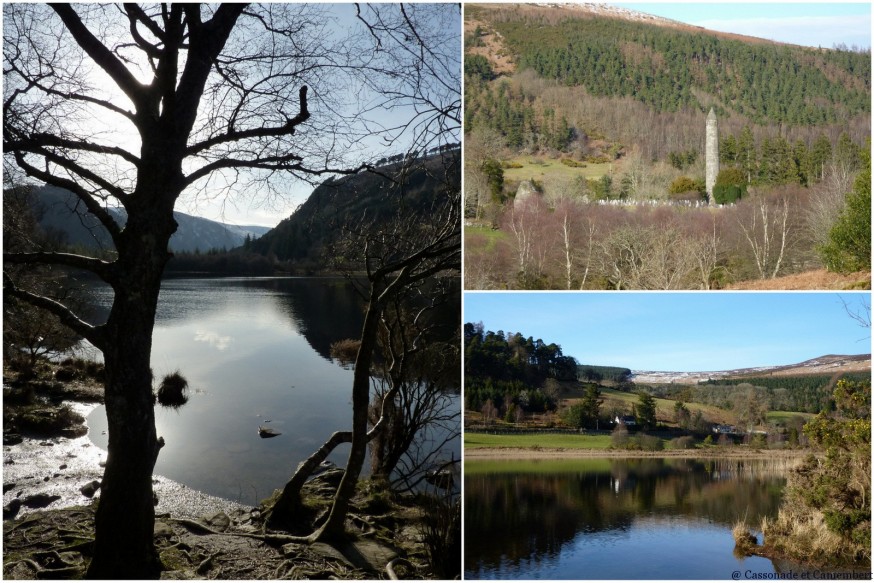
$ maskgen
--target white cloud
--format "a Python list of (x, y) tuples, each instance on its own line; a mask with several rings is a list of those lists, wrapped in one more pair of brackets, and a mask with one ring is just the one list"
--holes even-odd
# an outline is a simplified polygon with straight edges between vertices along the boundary
[(217, 350), (222, 351), (226, 350), (232, 342), (232, 338), (229, 336), (224, 336), (212, 331), (208, 331), (198, 330), (195, 335), (194, 340), (198, 342), (204, 342), (216, 348)]

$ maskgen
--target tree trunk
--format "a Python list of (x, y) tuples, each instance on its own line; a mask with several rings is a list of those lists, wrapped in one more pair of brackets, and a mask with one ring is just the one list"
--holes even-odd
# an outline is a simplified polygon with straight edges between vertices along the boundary
[(140, 332), (139, 337), (145, 339), (139, 351), (119, 350), (111, 357), (106, 359), (106, 393), (105, 397), (109, 438), (107, 462), (101, 486), (101, 494), (96, 515), (94, 556), (87, 574), (88, 578), (111, 579), (137, 579), (158, 578), (161, 566), (153, 545), (154, 507), (152, 484), (153, 469), (163, 440), (157, 439), (156, 434), (149, 367), (150, 335), (144, 337)]
[(300, 495), (301, 490), (306, 481), (320, 464), (325, 460), (336, 447), (342, 443), (348, 443), (352, 441), (352, 433), (337, 431), (314, 453), (305, 461), (300, 463), (292, 478), (287, 482), (280, 496), (270, 510), (265, 523), (267, 527), (276, 528), (285, 526), (293, 522), (295, 515), (302, 510)]
[(156, 437), (150, 356), (161, 274), (170, 255), (167, 249), (168, 239), (177, 226), (172, 220), (172, 202), (169, 209), (153, 204), (151, 209), (131, 213), (123, 237), (118, 243), (119, 261), (118, 279), (114, 283), (115, 297), (107, 323), (107, 337), (114, 339), (114, 344), (102, 347), (106, 369), (105, 400), (108, 428), (108, 453), (96, 515), (94, 556), (87, 573), (88, 578), (113, 579), (142, 579), (159, 577), (161, 566), (154, 545), (154, 504), (152, 484), (153, 471), (163, 440)]
[(328, 519), (317, 534), (317, 538), (328, 538), (342, 535), (350, 501), (354, 494), (358, 479), (366, 457), (368, 440), (368, 422), (370, 387), (370, 369), (377, 342), (378, 325), (382, 309), (377, 285), (372, 283), (369, 305), (365, 317), (359, 350), (355, 365), (352, 396), (353, 413), (352, 442), (346, 470), (340, 483)]

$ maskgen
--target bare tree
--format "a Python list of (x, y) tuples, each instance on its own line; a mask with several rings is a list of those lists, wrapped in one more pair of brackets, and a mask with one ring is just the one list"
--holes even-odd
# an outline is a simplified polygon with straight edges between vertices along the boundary
[[(336, 431), (320, 449), (300, 465), (271, 510), (268, 526), (275, 527), (291, 521), (300, 503), (300, 488), (315, 468), (339, 444), (351, 441), (351, 448), (343, 478), (339, 484), (328, 519), (310, 534), (298, 540), (310, 542), (342, 534), (345, 517), (365, 460), (368, 442), (380, 433), (389, 422), (389, 413), (401, 386), (400, 381), (412, 352), (402, 350), (393, 354), (384, 376), (390, 383), (390, 390), (384, 394), (381, 417), (369, 427), (371, 373), (381, 330), (391, 330), (392, 324), (386, 316), (387, 310), (400, 298), (413, 293), (424, 293), (425, 287), (436, 275), (460, 271), (461, 227), (461, 196), (456, 165), (455, 178), (448, 178), (446, 188), (434, 193), (433, 206), (412, 212), (398, 203), (399, 212), (391, 222), (369, 224), (360, 222), (347, 225), (350, 235), (345, 241), (345, 255), (359, 253), (366, 276), (365, 300), (367, 304), (358, 352), (355, 359), (352, 392), (352, 431)], [(404, 182), (397, 184), (398, 193), (403, 193)]]
[(688, 242), (688, 250), (693, 260), (698, 283), (704, 291), (711, 289), (715, 272), (720, 264), (724, 256), (723, 245), (717, 226), (717, 216), (708, 211), (709, 228), (700, 230), (692, 234)]
[[(105, 398), (108, 421), (109, 449), (97, 514), (94, 554), (87, 576), (99, 578), (155, 578), (160, 568), (153, 541), (154, 514), (151, 476), (163, 440), (156, 435), (151, 386), (150, 353), (161, 275), (171, 255), (167, 244), (176, 227), (172, 210), (180, 196), (268, 196), (290, 179), (315, 180), (322, 175), (355, 173), (368, 165), (350, 158), (364, 159), (371, 135), (381, 135), (389, 146), (422, 129), (451, 124), (459, 115), (451, 102), (430, 101), (421, 116), (417, 106), (426, 84), (408, 85), (428, 75), (420, 63), (429, 46), (421, 33), (375, 47), (339, 37), (326, 29), (324, 8), (298, 4), (132, 5), (5, 4), (3, 157), (30, 179), (69, 190), (109, 233), (118, 256), (108, 259), (52, 251), (4, 252), (4, 295), (47, 310), (102, 351), (106, 365)], [(91, 325), (64, 303), (28, 288), (9, 266), (53, 265), (90, 271), (113, 288), (115, 298), (106, 323)], [(384, 293), (420, 274), (408, 261), (396, 259), (370, 271), (374, 288), (364, 333), (375, 328)], [(397, 30), (380, 20), (370, 30), (390, 37), (414, 19), (402, 8)], [(362, 80), (383, 90), (378, 100), (367, 90), (348, 98), (348, 85)], [(393, 108), (405, 122), (395, 125), (378, 121), (375, 112)], [(107, 207), (120, 204), (128, 219), (121, 225)], [(434, 247), (422, 247), (412, 259), (430, 259)], [(362, 381), (357, 377), (354, 401), (361, 401)], [(366, 404), (354, 430), (366, 425)], [(411, 65), (400, 72), (393, 58)]]
[(581, 201), (570, 197), (562, 197), (556, 204), (554, 212), (554, 219), (559, 223), (557, 231), (560, 243), (558, 247), (560, 254), (558, 262), (560, 264), (566, 289), (573, 289), (578, 283), (581, 290), (585, 287), (588, 277), (593, 256), (594, 244), (594, 237), (598, 230), (596, 222), (592, 219), (589, 206)]
[[(395, 490), (410, 491), (420, 484), (438, 465), (438, 461), (445, 453), (444, 448), (460, 436), (460, 406), (457, 402), (457, 391), (460, 387), (460, 357), (457, 326), (452, 321), (453, 334), (448, 338), (438, 330), (446, 327), (428, 315), (453, 295), (457, 300), (458, 294), (449, 291), (429, 290), (429, 301), (410, 314), (409, 301), (397, 296), (387, 311), (380, 340), (388, 368), (378, 375), (370, 417), (372, 427), (383, 421), (385, 427), (370, 441), (371, 461), (371, 475), (384, 477)], [(455, 285), (451, 281), (439, 280), (432, 285)], [(394, 399), (387, 398), (393, 390), (396, 395)]]
[(492, 196), (489, 176), (484, 170), (484, 161), (499, 159), (503, 144), (503, 139), (499, 132), (489, 128), (475, 128), (465, 135), (464, 179), (465, 191), (464, 200), (466, 216), (472, 216), (478, 219), (482, 219), (482, 209), (491, 203)]
[(845, 206), (846, 194), (851, 191), (856, 172), (852, 169), (849, 163), (833, 159), (823, 167), (823, 180), (811, 188), (810, 202), (804, 216), (807, 235), (815, 248), (821, 247), (828, 243), (831, 230)]
[(784, 261), (796, 235), (794, 223), (791, 219), (791, 204), (788, 194), (784, 191), (773, 196), (753, 192), (751, 196), (739, 207), (738, 224), (748, 245), (760, 279), (771, 279), (777, 277), (784, 265)]
[(508, 230), (514, 235), (517, 263), (517, 278), (521, 283), (523, 288), (530, 288), (543, 275), (547, 254), (554, 246), (556, 232), (546, 228), (551, 219), (550, 214), (545, 203), (540, 195), (535, 194), (529, 199), (516, 201), (513, 206), (505, 215)]
[[(381, 330), (391, 330), (391, 321), (386, 315), (393, 303), (410, 294), (424, 295), (424, 288), (439, 274), (461, 272), (461, 191), (457, 151), (427, 159), (419, 156), (424, 148), (443, 152), (460, 127), (460, 74), (457, 26), (447, 28), (439, 19), (458, 14), (458, 5), (404, 6), (377, 5), (357, 13), (370, 35), (374, 51), (386, 50), (401, 57), (388, 71), (398, 71), (390, 88), (375, 86), (374, 90), (385, 97), (385, 106), (397, 106), (397, 100), (416, 111), (416, 123), (399, 126), (404, 131), (411, 130), (415, 140), (396, 175), (383, 177), (391, 182), (386, 200), (397, 210), (389, 221), (373, 220), (368, 214), (340, 218), (340, 226), (348, 233), (342, 255), (360, 260), (358, 267), (366, 273), (366, 310), (352, 379), (352, 432), (338, 431), (315, 453), (298, 467), (271, 511), (270, 522), (273, 526), (289, 519), (299, 505), (300, 487), (312, 471), (340, 442), (351, 441), (350, 455), (327, 519), (309, 535), (298, 539), (309, 542), (343, 534), (345, 518), (366, 457), (367, 444), (384, 430), (401, 387), (399, 382), (411, 353), (407, 351), (393, 352), (385, 377), (392, 383), (382, 399), (381, 415), (369, 429), (371, 372)], [(416, 207), (408, 198), (409, 183), (417, 182), (416, 173), (433, 173), (436, 185), (425, 199), (430, 205)]]
[(688, 239), (679, 229), (672, 225), (656, 226), (635, 225), (620, 227), (608, 235), (602, 243), (602, 271), (615, 289), (645, 289), (661, 290), (682, 289), (688, 284), (690, 276), (695, 268), (694, 258), (688, 247)]

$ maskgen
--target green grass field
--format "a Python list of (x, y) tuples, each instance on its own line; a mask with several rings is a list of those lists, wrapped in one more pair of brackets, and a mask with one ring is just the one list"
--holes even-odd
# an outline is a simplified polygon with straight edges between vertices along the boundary
[[(734, 422), (734, 414), (715, 406), (689, 402), (684, 404), (693, 413), (700, 410), (706, 419), (718, 423), (723, 423)], [(601, 395), (605, 402), (612, 400), (621, 402), (626, 405), (630, 409), (631, 404), (637, 404), (639, 400), (638, 394), (619, 391), (614, 389), (602, 388)], [(675, 401), (673, 400), (656, 398), (657, 414), (657, 418), (661, 421), (669, 420), (673, 422)], [(603, 403), (600, 410), (606, 410)]]
[(598, 164), (586, 163), (584, 168), (568, 166), (562, 163), (560, 159), (538, 158), (530, 156), (524, 156), (506, 161), (512, 164), (522, 166), (518, 168), (504, 168), (504, 181), (517, 181), (533, 179), (540, 180), (547, 176), (558, 178), (570, 179), (580, 175), (588, 179), (597, 179), (606, 174), (610, 174), (610, 163), (602, 163)]
[(465, 226), (464, 231), (465, 237), (479, 236), (485, 238), (484, 250), (488, 252), (492, 251), (499, 242), (508, 238), (508, 233), (488, 227), (474, 226)]
[(603, 435), (545, 434), (498, 435), (464, 432), (464, 447), (472, 449), (476, 448), (493, 447), (532, 448), (540, 447), (550, 449), (558, 448), (573, 449), (607, 449), (611, 443), (610, 435)]
[(813, 418), (815, 415), (810, 413), (787, 411), (769, 411), (767, 414), (767, 419), (769, 423), (784, 423), (793, 418), (794, 417), (800, 417), (807, 421)]

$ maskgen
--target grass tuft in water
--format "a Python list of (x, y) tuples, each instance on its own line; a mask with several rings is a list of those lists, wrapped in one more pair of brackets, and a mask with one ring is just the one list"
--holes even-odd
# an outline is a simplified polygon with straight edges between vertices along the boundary
[(179, 371), (165, 375), (157, 391), (157, 400), (160, 405), (170, 408), (177, 409), (184, 405), (188, 402), (187, 390), (188, 382)]
[(733, 537), (735, 541), (735, 554), (742, 556), (751, 556), (759, 553), (759, 547), (756, 536), (752, 534), (746, 524), (744, 520), (738, 520), (735, 524), (732, 531)]

